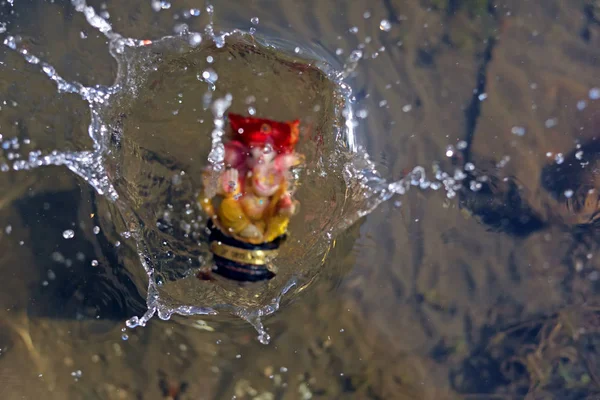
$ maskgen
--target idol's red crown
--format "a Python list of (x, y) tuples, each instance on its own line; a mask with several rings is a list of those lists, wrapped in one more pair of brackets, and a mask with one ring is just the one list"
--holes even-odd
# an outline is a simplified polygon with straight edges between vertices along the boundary
[(299, 139), (299, 120), (281, 122), (265, 119), (241, 116), (237, 114), (229, 113), (228, 117), (232, 130), (232, 139), (240, 141), (246, 146), (251, 147), (270, 145), (279, 153), (292, 153)]

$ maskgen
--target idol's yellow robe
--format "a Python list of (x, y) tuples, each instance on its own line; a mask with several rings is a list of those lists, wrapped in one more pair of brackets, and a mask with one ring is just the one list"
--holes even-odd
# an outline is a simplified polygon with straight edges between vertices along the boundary
[[(244, 199), (245, 194), (242, 193), (243, 187), (250, 188), (252, 183), (249, 178), (244, 186), (238, 182), (233, 191), (225, 193), (219, 193), (223, 198), (216, 212), (209, 198), (201, 198), (200, 202), (205, 212), (211, 217), (216, 216), (219, 224), (225, 231), (222, 233), (235, 235), (241, 240), (252, 244), (267, 243), (286, 233), (289, 223), (289, 216), (277, 213), (277, 207), (281, 197), (285, 194), (287, 186), (287, 182), (283, 181), (274, 195), (267, 198), (256, 197), (252, 200), (248, 198)], [(244, 209), (243, 201), (270, 201), (265, 209), (251, 215)], [(257, 238), (244, 237), (242, 233), (250, 224), (254, 224), (263, 235)]]

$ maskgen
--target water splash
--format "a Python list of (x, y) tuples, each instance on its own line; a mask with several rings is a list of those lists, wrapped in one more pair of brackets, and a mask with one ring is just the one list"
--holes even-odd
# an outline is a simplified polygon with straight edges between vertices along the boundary
[[(110, 54), (118, 61), (118, 72), (114, 85), (90, 87), (63, 79), (53, 67), (19, 45), (16, 36), (6, 36), (4, 44), (21, 55), (28, 63), (39, 66), (43, 74), (56, 84), (58, 92), (76, 94), (89, 104), (91, 119), (87, 133), (94, 143), (91, 150), (76, 152), (53, 151), (47, 154), (32, 150), (26, 159), (10, 159), (12, 170), (24, 170), (51, 165), (65, 166), (88, 182), (99, 194), (109, 199), (127, 227), (125, 236), (134, 239), (137, 254), (148, 281), (147, 292), (147, 311), (143, 316), (130, 318), (126, 323), (128, 327), (143, 326), (155, 315), (162, 319), (169, 319), (173, 314), (190, 315), (208, 315), (225, 312), (239, 316), (252, 324), (258, 332), (260, 342), (267, 343), (270, 339), (260, 319), (278, 310), (285, 295), (308, 284), (323, 264), (323, 258), (336, 236), (391, 197), (405, 194), (410, 187), (432, 190), (444, 189), (453, 198), (465, 176), (459, 169), (452, 176), (434, 167), (435, 180), (429, 181), (422, 167), (417, 167), (399, 181), (389, 182), (383, 178), (358, 141), (355, 114), (352, 103), (352, 88), (347, 80), (353, 74), (364, 55), (361, 49), (352, 51), (341, 70), (334, 69), (329, 63), (294, 44), (294, 55), (303, 55), (303, 63), (283, 55), (279, 62), (302, 73), (310, 64), (330, 80), (332, 87), (331, 108), (320, 113), (330, 118), (319, 138), (330, 148), (327, 153), (315, 147), (307, 150), (316, 162), (303, 173), (305, 196), (315, 203), (321, 200), (322, 194), (306, 192), (311, 187), (330, 186), (345, 194), (335, 198), (336, 202), (330, 206), (331, 215), (324, 225), (311, 225), (314, 229), (303, 233), (307, 238), (299, 255), (290, 249), (281, 256), (281, 263), (294, 273), (282, 274), (285, 280), (262, 287), (244, 288), (243, 294), (225, 285), (216, 289), (198, 286), (191, 271), (208, 258), (207, 250), (202, 248), (203, 216), (195, 215), (189, 204), (193, 202), (193, 189), (179, 196), (185, 210), (179, 222), (182, 227), (177, 235), (161, 236), (161, 229), (151, 230), (153, 214), (143, 206), (136, 208), (131, 204), (141, 201), (123, 181), (136, 181), (141, 175), (128, 177), (128, 167), (118, 156), (133, 133), (125, 129), (117, 111), (133, 107), (130, 103), (141, 96), (143, 86), (160, 63), (192, 49), (225, 48), (228, 39), (243, 47), (247, 34), (240, 31), (216, 32), (212, 23), (213, 7), (208, 5), (205, 10), (211, 19), (203, 34), (194, 32), (152, 40), (126, 38), (115, 32), (109, 22), (100, 16), (83, 0), (71, 0), (75, 10), (83, 14), (88, 22), (108, 39)], [(224, 116), (235, 100), (230, 92), (213, 100), (213, 95), (222, 81), (214, 71), (205, 70), (208, 74), (201, 79), (210, 85), (201, 104), (212, 113), (212, 128), (209, 151), (206, 158), (216, 171), (222, 167), (224, 151), (222, 139), (225, 132)], [(172, 274), (172, 263), (160, 260), (159, 254), (165, 246), (175, 249), (164, 252), (170, 258), (179, 255), (194, 265), (182, 263), (181, 273), (166, 282), (164, 277)], [(252, 41), (266, 49), (281, 50), (286, 45), (252, 35)], [(187, 176), (182, 167), (169, 183), (164, 185), (164, 192), (182, 187), (182, 176)], [(153, 7), (168, 8), (166, 2), (153, 2)], [(173, 220), (156, 226), (171, 228)], [(244, 298), (244, 303), (232, 297), (231, 292)], [(177, 208), (167, 201), (164, 205), (171, 210)], [(194, 187), (192, 181), (185, 181), (189, 187)], [(267, 57), (274, 57), (269, 53), (260, 53)], [(170, 164), (178, 165), (177, 159)]]

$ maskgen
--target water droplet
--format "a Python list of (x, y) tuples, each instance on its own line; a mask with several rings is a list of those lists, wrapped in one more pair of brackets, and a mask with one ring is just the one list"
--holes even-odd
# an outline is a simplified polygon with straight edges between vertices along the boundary
[(487, 93), (482, 93), (478, 95), (479, 102), (480, 101), (482, 101), (486, 100), (488, 96)]
[(12, 227), (11, 225), (7, 225), (5, 228), (5, 233), (8, 235), (10, 235), (12, 231)]
[(379, 29), (386, 32), (390, 31), (391, 28), (391, 24), (388, 20), (384, 19), (382, 20), (381, 20), (379, 28), (381, 28)]
[(365, 19), (369, 19), (371, 16), (371, 12), (369, 11), (365, 11), (363, 14), (363, 18)]
[(587, 106), (587, 102), (585, 100), (581, 100), (577, 102), (577, 109), (580, 111), (584, 110)]
[(402, 111), (406, 113), (411, 111), (412, 109), (412, 105), (408, 104), (402, 107)]
[(591, 88), (589, 92), (589, 98), (592, 100), (596, 100), (600, 99), (600, 88)]
[(344, 52), (345, 51), (341, 48), (337, 48), (335, 52), (335, 54), (339, 56), (343, 54)]
[(551, 128), (557, 125), (558, 121), (556, 118), (550, 118), (545, 121), (545, 127), (547, 128)]
[(99, 263), (97, 260), (92, 260), (91, 262), (91, 266), (96, 267), (100, 264)]
[(63, 237), (66, 239), (72, 239), (74, 236), (74, 231), (70, 229), (63, 231)]
[(359, 61), (362, 57), (363, 56), (363, 52), (359, 50), (353, 50), (349, 57), (349, 61), (351, 62), (355, 62)]
[(479, 182), (473, 180), (469, 182), (469, 187), (471, 191), (475, 192), (479, 191), (482, 187), (482, 184)]
[(526, 132), (525, 128), (521, 126), (515, 126), (511, 128), (511, 133), (518, 136), (524, 136)]
[(214, 84), (218, 79), (218, 75), (215, 71), (211, 69), (206, 69), (202, 74), (202, 78), (209, 83)]
[(96, 226), (94, 226), (93, 229), (93, 233), (97, 235), (100, 231), (100, 227)]
[(176, 24), (173, 28), (174, 33), (178, 34), (179, 35), (183, 35), (189, 32), (189, 28), (188, 24), (184, 23), (178, 23), (180, 24)]
[(456, 146), (457, 149), (462, 150), (466, 149), (468, 145), (466, 141), (462, 140), (458, 142)]
[(363, 119), (367, 118), (368, 114), (368, 110), (366, 109), (359, 109), (356, 114), (358, 118)]
[(259, 18), (257, 17), (252, 17), (251, 19), (251, 23), (255, 25), (258, 25), (259, 23)]
[(566, 198), (570, 198), (572, 197), (574, 193), (573, 190), (569, 189), (565, 191), (564, 194)]
[(349, 30), (349, 32), (354, 34), (358, 33), (358, 27), (354, 26), (355, 27), (351, 27)]
[(555, 162), (558, 164), (562, 164), (564, 161), (564, 157), (562, 153), (558, 153), (555, 157)]
[(16, 49), (16, 41), (14, 36), (7, 36), (4, 41), (4, 44), (10, 48), (14, 50)]
[(134, 316), (126, 321), (126, 325), (127, 327), (132, 329), (138, 326), (140, 321), (139, 322), (139, 318), (136, 316)]
[(201, 34), (197, 33), (195, 33), (190, 37), (189, 42), (191, 46), (197, 46), (202, 42), (202, 38)]

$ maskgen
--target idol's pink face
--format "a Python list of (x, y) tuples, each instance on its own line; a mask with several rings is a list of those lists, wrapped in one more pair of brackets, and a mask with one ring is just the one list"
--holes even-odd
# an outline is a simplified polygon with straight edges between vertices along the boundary
[(283, 180), (283, 175), (276, 170), (273, 165), (265, 164), (259, 164), (253, 169), (252, 180), (252, 184), (255, 194), (262, 197), (268, 197), (273, 195), (277, 191)]

